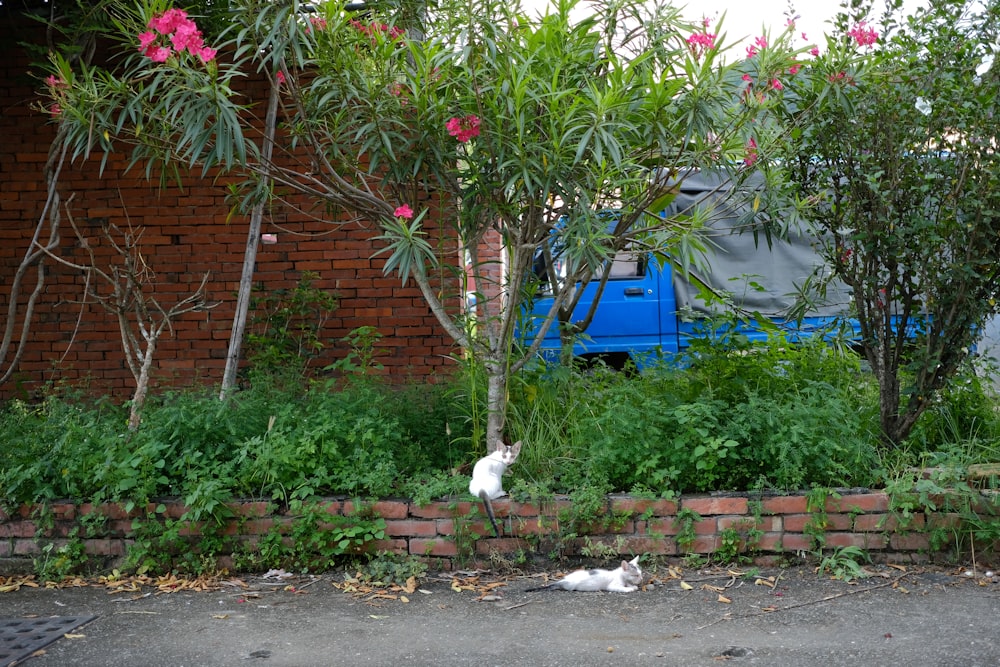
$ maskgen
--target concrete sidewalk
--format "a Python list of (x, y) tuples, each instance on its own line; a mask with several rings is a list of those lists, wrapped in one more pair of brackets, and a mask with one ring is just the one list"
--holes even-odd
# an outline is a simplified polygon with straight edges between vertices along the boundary
[(28, 589), (0, 594), (0, 617), (97, 615), (96, 619), (26, 662), (33, 666), (152, 667), (398, 665), (552, 666), (631, 665), (767, 665), (776, 667), (810, 665), (1000, 665), (1000, 583), (950, 570), (873, 568), (877, 575), (854, 584), (824, 579), (805, 567), (786, 571), (763, 570), (759, 577), (778, 577), (774, 588), (751, 577), (732, 577), (724, 570), (684, 571), (682, 579), (652, 576), (653, 586), (634, 594), (523, 592), (540, 581), (537, 577), (495, 577), (483, 572), (429, 575), (413, 593), (393, 592), (394, 599), (351, 595), (332, 586), (343, 574), (297, 578), (280, 583), (258, 577), (242, 577), (247, 586), (225, 585), (215, 591), (156, 594), (155, 589), (110, 595), (104, 588)]

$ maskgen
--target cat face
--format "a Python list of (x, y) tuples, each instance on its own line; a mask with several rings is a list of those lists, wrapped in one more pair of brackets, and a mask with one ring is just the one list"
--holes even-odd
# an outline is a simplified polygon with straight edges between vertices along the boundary
[(507, 444), (502, 442), (498, 444), (497, 451), (501, 456), (501, 460), (507, 467), (514, 463), (520, 451), (522, 442), (518, 441), (512, 445)]
[(642, 572), (638, 565), (639, 555), (631, 561), (622, 561), (621, 566), (624, 573), (624, 577), (625, 583), (638, 586), (642, 581)]

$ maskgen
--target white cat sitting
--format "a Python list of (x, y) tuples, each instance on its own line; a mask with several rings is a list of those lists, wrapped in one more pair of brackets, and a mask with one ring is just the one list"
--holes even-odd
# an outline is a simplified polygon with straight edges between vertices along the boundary
[(502, 477), (508, 467), (514, 463), (522, 446), (521, 440), (512, 445), (498, 441), (494, 452), (478, 460), (473, 468), (472, 477), (469, 486), (470, 493), (480, 498), (483, 503), (486, 512), (496, 536), (500, 538), (500, 532), (492, 507), (491, 500), (507, 495), (502, 486)]
[(526, 589), (528, 592), (548, 589), (560, 589), (570, 591), (603, 591), (628, 593), (636, 591), (641, 583), (643, 576), (638, 564), (640, 556), (636, 556), (632, 561), (622, 561), (620, 567), (614, 570), (598, 569), (587, 570), (583, 569), (575, 571), (558, 580), (539, 587)]

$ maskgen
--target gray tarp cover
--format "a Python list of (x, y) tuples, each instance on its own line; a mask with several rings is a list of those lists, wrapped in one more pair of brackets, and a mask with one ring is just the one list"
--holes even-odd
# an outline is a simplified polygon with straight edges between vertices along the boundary
[[(750, 203), (738, 194), (734, 194), (724, 177), (706, 173), (691, 173), (683, 180), (680, 193), (666, 211), (668, 216), (692, 211), (697, 207), (708, 208), (710, 213), (705, 233), (710, 242), (706, 268), (696, 269), (695, 273), (716, 290), (732, 294), (736, 303), (748, 310), (775, 317), (783, 314), (793, 305), (798, 289), (816, 269), (825, 265), (814, 247), (817, 242), (816, 236), (790, 230), (786, 239), (773, 236), (770, 249), (763, 233), (758, 234), (756, 239), (747, 220)], [(850, 300), (846, 286), (839, 282), (828, 286), (825, 300), (807, 314), (811, 316), (829, 316), (845, 314)], [(678, 271), (674, 271), (673, 279), (678, 309), (689, 308), (696, 313), (709, 313), (709, 308), (697, 297), (700, 290)], [(763, 290), (750, 286), (749, 281), (759, 284)]]

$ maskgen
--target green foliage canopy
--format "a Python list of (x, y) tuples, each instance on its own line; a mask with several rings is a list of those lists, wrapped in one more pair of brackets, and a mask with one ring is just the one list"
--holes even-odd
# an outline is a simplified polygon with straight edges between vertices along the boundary
[(1000, 282), (1000, 158), (996, 152), (1000, 126), (1000, 77), (993, 59), (998, 44), (998, 3), (937, 0), (904, 21), (897, 18), (901, 3), (893, 3), (882, 24), (881, 34), (865, 20), (871, 5), (854, 2), (840, 18), (841, 36), (831, 39), (806, 73), (793, 81), (786, 103), (789, 142), (785, 161), (794, 196), (818, 228), (828, 263), (853, 292), (865, 356), (880, 383), (882, 433), (888, 444), (902, 443), (934, 395), (967, 357), (985, 320), (996, 311), (996, 295)]
[[(489, 378), (487, 442), (496, 441), (503, 431), (507, 380), (533, 353), (559, 313), (564, 321), (573, 310), (576, 284), (599, 279), (616, 251), (632, 243), (659, 253), (678, 252), (697, 225), (691, 218), (664, 219), (656, 215), (671, 198), (671, 181), (651, 175), (707, 166), (743, 174), (775, 133), (767, 131), (767, 110), (781, 100), (777, 82), (795, 60), (788, 33), (760, 51), (748, 66), (722, 65), (719, 56), (724, 47), (707, 25), (690, 25), (670, 3), (623, 0), (584, 6), (576, 0), (563, 0), (542, 17), (529, 17), (517, 3), (479, 0), (434, 4), (371, 4), (360, 14), (341, 2), (232, 0), (232, 28), (209, 59), (201, 46), (186, 49), (177, 29), (162, 24), (171, 6), (163, 0), (149, 0), (138, 6), (112, 0), (104, 5), (124, 56), (113, 69), (78, 66), (56, 54), (50, 91), (58, 106), (57, 117), (76, 158), (131, 145), (133, 161), (153, 170), (234, 170), (247, 176), (246, 186), (234, 192), (243, 211), (263, 200), (299, 192), (337, 212), (335, 220), (363, 218), (380, 225), (386, 271), (414, 280), (442, 326), (468, 354), (485, 364)], [(523, 355), (513, 355), (514, 331), (533, 258), (556, 237), (570, 269), (545, 321)], [(253, 101), (239, 96), (242, 77), (264, 75), (281, 94), (282, 131), (273, 161), (249, 138), (257, 135)], [(429, 221), (440, 221), (454, 233), (467, 259), (458, 271), (449, 244), (437, 245), (429, 232)], [(463, 297), (475, 288), (475, 308), (432, 283), (431, 275), (453, 271)], [(480, 256), (481, 250), (497, 238), (505, 261)], [(621, 214), (611, 231), (599, 211), (612, 206)]]

